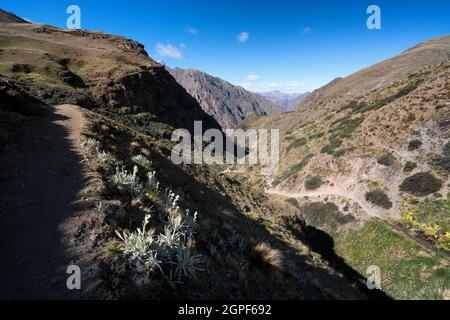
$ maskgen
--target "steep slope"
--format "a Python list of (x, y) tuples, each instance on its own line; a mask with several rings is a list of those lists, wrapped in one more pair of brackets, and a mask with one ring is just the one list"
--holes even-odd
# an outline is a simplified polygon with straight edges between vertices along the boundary
[(194, 120), (203, 120), (205, 127), (221, 128), (216, 121), (205, 113), (194, 99), (188, 95), (185, 91), (162, 66), (149, 58), (142, 45), (132, 40), (99, 32), (93, 32), (81, 30), (65, 30), (50, 26), (25, 23), (2, 23), (0, 30), (0, 74), (14, 80), (32, 95), (49, 104), (58, 104), (71, 103), (90, 108), (98, 108), (109, 114), (127, 118), (130, 123), (140, 123), (145, 130), (150, 120), (158, 124), (160, 131), (168, 130), (168, 128), (192, 128)]
[[(282, 149), (282, 171), (275, 180), (275, 185), (296, 191), (302, 190), (306, 195), (323, 191), (336, 192), (343, 194), (354, 194), (361, 205), (371, 207), (369, 214), (379, 216), (388, 215), (399, 218), (399, 209), (402, 199), (398, 188), (400, 184), (411, 172), (404, 172), (403, 167), (408, 161), (415, 162), (417, 166), (413, 172), (433, 170), (432, 159), (441, 153), (449, 134), (446, 120), (449, 115), (449, 72), (450, 36), (427, 42), (407, 51), (401, 55), (359, 72), (344, 79), (337, 79), (314, 93), (291, 114), (256, 119), (251, 125), (281, 128), (284, 133)], [(371, 183), (376, 183), (387, 191), (393, 203), (392, 207), (387, 209), (374, 206), (364, 199)], [(321, 176), (324, 180), (322, 189), (311, 191), (305, 189), (304, 182), (307, 176)], [(347, 87), (354, 83), (356, 78), (363, 82), (355, 92), (361, 92), (350, 94)], [(369, 84), (376, 83), (378, 87), (388, 76), (391, 81), (375, 90)], [(381, 157), (391, 159), (386, 154), (392, 154), (393, 160), (387, 166)], [(408, 144), (413, 140), (421, 140), (416, 148)], [(304, 159), (304, 166), (297, 166), (298, 159)], [(445, 173), (435, 172), (444, 178), (444, 182), (448, 179)], [(385, 66), (387, 73), (380, 72), (380, 66)], [(395, 69), (392, 61), (401, 61)], [(441, 191), (445, 194), (447, 190), (444, 183)], [(412, 58), (416, 50), (420, 50), (420, 54)]]
[(417, 71), (427, 66), (439, 63), (450, 58), (450, 36), (443, 36), (422, 43), (405, 51), (401, 54), (392, 58), (355, 73), (343, 79), (339, 78), (334, 80), (326, 86), (312, 93), (305, 102), (316, 103), (331, 97), (335, 98), (343, 96), (352, 96), (367, 93), (391, 84), (409, 74)]
[[(170, 161), (170, 152), (174, 144), (169, 138), (171, 130), (178, 127), (190, 128), (194, 120), (204, 120), (205, 128), (220, 127), (184, 90), (163, 67), (149, 58), (141, 45), (131, 40), (98, 32), (62, 30), (51, 26), (8, 22), (0, 27), (0, 98), (0, 115), (16, 128), (15, 137), (8, 137), (1, 160), (8, 166), (0, 166), (2, 176), (12, 176), (2, 180), (1, 188), (5, 190), (0, 207), (14, 213), (16, 204), (21, 207), (23, 215), (1, 216), (2, 239), (1, 261), (14, 267), (26, 253), (26, 262), (39, 261), (39, 270), (45, 273), (44, 280), (54, 278), (47, 268), (57, 268), (60, 276), (64, 265), (70, 262), (80, 266), (83, 271), (83, 297), (106, 298), (163, 298), (296, 299), (363, 299), (373, 296), (361, 283), (363, 276), (355, 271), (344, 278), (341, 271), (311, 248), (306, 238), (303, 217), (290, 205), (272, 200), (246, 182), (225, 175), (222, 167), (189, 165), (177, 166)], [(29, 269), (24, 280), (34, 288), (28, 292), (16, 292), (22, 288), (9, 278), (0, 283), (6, 297), (24, 295), (28, 298), (39, 298), (39, 283)], [(53, 112), (51, 104), (72, 102), (81, 105), (86, 124), (81, 130), (70, 114)], [(48, 289), (48, 294), (62, 298), (66, 290), (59, 276)], [(11, 249), (25, 245), (24, 238), (39, 240), (18, 255)], [(44, 257), (47, 250), (53, 250), (49, 267)], [(76, 254), (68, 257), (59, 255), (65, 248)], [(83, 150), (78, 148), (81, 133)], [(28, 173), (26, 180), (19, 171)], [(64, 106), (64, 112), (75, 107)], [(62, 246), (63, 239), (69, 248)]]
[(286, 93), (278, 91), (272, 91), (268, 92), (258, 93), (258, 94), (264, 97), (279, 107), (284, 111), (291, 111), (297, 107), (310, 93)]
[(198, 70), (174, 68), (169, 71), (181, 85), (185, 88), (188, 93), (198, 101), (201, 106), (208, 114), (212, 116), (225, 128), (236, 128), (251, 112), (260, 115), (267, 115), (280, 113), (281, 109), (264, 98), (254, 93), (249, 92), (241, 87), (235, 86), (219, 78), (211, 76)]
[(0, 23), (29, 23), (29, 22), (9, 12), (0, 9)]
[[(345, 78), (336, 80), (311, 94), (294, 112), (275, 116), (253, 118), (243, 125), (250, 127), (277, 128), (281, 130), (281, 167), (277, 174), (264, 181), (268, 193), (294, 198), (307, 222), (332, 235), (339, 248), (338, 252), (354, 268), (361, 271), (373, 264), (386, 266), (386, 277), (391, 279), (388, 293), (395, 297), (448, 297), (442, 285), (448, 286), (450, 278), (448, 271), (437, 277), (429, 275), (429, 281), (415, 280), (398, 276), (397, 267), (412, 273), (425, 266), (418, 262), (434, 255), (425, 249), (424, 243), (439, 255), (450, 251), (450, 230), (448, 225), (450, 201), (450, 129), (450, 36), (424, 42), (398, 56)], [(418, 296), (414, 288), (425, 285), (427, 289)], [(360, 251), (354, 244), (372, 249), (366, 252)], [(391, 230), (392, 226), (402, 232), (401, 237)], [(399, 240), (400, 237), (412, 238), (414, 242)], [(374, 252), (379, 252), (380, 259), (373, 259)], [(407, 254), (409, 259), (398, 259)]]

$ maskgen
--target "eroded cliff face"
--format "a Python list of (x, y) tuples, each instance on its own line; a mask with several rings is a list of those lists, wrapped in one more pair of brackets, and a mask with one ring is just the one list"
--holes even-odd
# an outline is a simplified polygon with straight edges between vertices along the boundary
[(281, 109), (267, 99), (257, 94), (248, 91), (241, 87), (232, 85), (226, 81), (197, 70), (175, 68), (168, 71), (174, 76), (178, 83), (182, 85), (190, 95), (196, 99), (204, 111), (216, 119), (223, 128), (236, 128), (243, 121), (251, 115), (254, 114), (261, 116), (281, 113)]

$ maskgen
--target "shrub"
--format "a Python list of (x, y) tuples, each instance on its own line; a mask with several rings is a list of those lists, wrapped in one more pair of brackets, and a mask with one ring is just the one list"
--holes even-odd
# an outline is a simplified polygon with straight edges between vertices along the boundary
[(409, 123), (415, 121), (416, 119), (416, 118), (415, 114), (409, 113), (407, 117), (404, 120), (405, 123)]
[(393, 155), (389, 153), (384, 153), (386, 154), (381, 155), (377, 160), (379, 164), (390, 167), (391, 166), (393, 165), (396, 159)]
[(444, 158), (445, 157), (450, 157), (450, 142), (449, 142), (444, 146), (443, 151)]
[(404, 166), (404, 172), (412, 172), (417, 166), (417, 164), (416, 163), (412, 161), (408, 161)]
[(336, 150), (334, 153), (334, 157), (337, 158), (338, 158), (346, 154), (347, 150), (345, 149), (338, 149), (340, 150)]
[(351, 214), (345, 215), (340, 212), (339, 207), (335, 204), (331, 202), (314, 202), (303, 205), (300, 209), (301, 213), (305, 216), (307, 224), (314, 227), (318, 228), (332, 235), (334, 234), (343, 226), (354, 221), (354, 217)]
[(312, 134), (308, 137), (308, 141), (309, 139), (310, 141), (318, 139), (324, 136), (326, 134), (323, 132), (319, 132), (319, 133)]
[(442, 168), (447, 171), (450, 172), (450, 156), (445, 156), (443, 157), (437, 158), (434, 162)]
[(408, 226), (420, 234), (423, 234), (439, 248), (450, 250), (450, 225), (448, 221), (450, 213), (450, 201), (442, 197), (441, 193), (435, 193), (432, 198), (427, 198), (414, 204), (414, 206), (410, 208), (405, 212), (403, 213), (401, 221)]
[(115, 160), (113, 156), (109, 153), (104, 151), (97, 153), (97, 159), (102, 163), (108, 166), (112, 166), (115, 164)]
[(175, 271), (171, 274), (172, 282), (175, 280), (179, 283), (182, 283), (183, 279), (186, 278), (195, 279), (197, 271), (202, 271), (203, 269), (199, 266), (203, 263), (203, 258), (199, 255), (194, 255), (188, 247), (180, 246), (177, 249), (175, 267)]
[(13, 64), (11, 71), (14, 73), (24, 73), (28, 74), (31, 73), (33, 68), (28, 64)]
[(156, 268), (161, 270), (161, 261), (157, 260), (157, 244), (154, 237), (154, 229), (147, 230), (147, 225), (151, 216), (146, 216), (143, 223), (142, 228), (138, 228), (136, 232), (131, 233), (127, 231), (120, 232), (116, 230), (116, 235), (122, 240), (123, 244), (123, 252), (131, 257), (132, 260), (138, 260), (148, 267), (151, 270), (156, 269)]
[(156, 178), (156, 173), (154, 170), (153, 172), (149, 172), (147, 175), (146, 189), (158, 193), (159, 191), (160, 185), (157, 179)]
[(335, 153), (335, 149), (339, 148), (342, 144), (344, 142), (340, 139), (335, 137), (335, 138), (330, 139), (329, 144), (323, 147), (321, 151), (321, 153), (326, 153), (332, 155)]
[(307, 144), (307, 139), (303, 137), (303, 138), (298, 139), (294, 141), (288, 146), (288, 150), (292, 149), (293, 148), (299, 148)]
[(106, 204), (105, 204), (101, 201), (99, 201), (96, 205), (96, 209), (98, 213), (102, 214), (106, 214), (106, 213), (109, 208), (110, 207)]
[(266, 243), (262, 242), (255, 246), (253, 253), (253, 260), (256, 266), (262, 270), (269, 271), (275, 269), (279, 269), (283, 268), (283, 255), (281, 251), (273, 248)]
[(281, 180), (286, 179), (293, 175), (304, 168), (314, 156), (311, 154), (309, 154), (298, 163), (294, 165), (289, 169), (284, 171), (283, 172), (280, 177), (276, 178), (273, 182), (274, 186), (278, 185), (281, 181)]
[(333, 131), (337, 132), (341, 138), (350, 138), (356, 129), (363, 123), (364, 119), (363, 117), (359, 117), (359, 118), (350, 119), (346, 119), (340, 122), (339, 124)]
[(410, 193), (417, 196), (426, 196), (438, 192), (441, 188), (442, 182), (429, 172), (421, 172), (423, 173), (418, 173), (411, 176), (405, 179), (400, 186), (400, 190), (406, 192)]
[(123, 188), (123, 190), (127, 191), (131, 195), (138, 198), (144, 196), (144, 186), (141, 184), (137, 175), (138, 174), (138, 170), (137, 166), (135, 166), (132, 173), (129, 172), (123, 168), (120, 171), (118, 167), (116, 169), (116, 173), (112, 175), (109, 179), (110, 183), (119, 188)]
[[(181, 283), (185, 279), (195, 277), (196, 272), (201, 270), (200, 265), (203, 261), (202, 257), (193, 253), (191, 241), (196, 228), (197, 212), (191, 216), (189, 209), (183, 212), (180, 208), (178, 204), (180, 197), (170, 190), (166, 190), (165, 194), (159, 193), (159, 183), (156, 179), (156, 173), (152, 172), (148, 174), (148, 180), (145, 188), (151, 188), (155, 193), (163, 198), (164, 202), (164, 207), (160, 214), (160, 219), (164, 224), (162, 233), (155, 235), (155, 229), (146, 230), (151, 216), (146, 215), (142, 227), (133, 232), (126, 231), (120, 232), (116, 230), (116, 234), (122, 241), (122, 249), (125, 254), (129, 256), (132, 262), (137, 260), (140, 264), (145, 266), (150, 271), (158, 270), (173, 284)], [(132, 175), (124, 170), (121, 171), (117, 170), (115, 180), (125, 185), (137, 182), (137, 169), (135, 168)]]
[(408, 150), (411, 151), (418, 149), (422, 144), (423, 143), (419, 140), (415, 139), (410, 141), (408, 146)]
[(102, 147), (100, 142), (92, 138), (88, 138), (82, 145), (83, 148), (86, 148), (92, 151), (99, 152), (101, 152), (100, 151)]
[(293, 206), (299, 209), (300, 207), (298, 200), (295, 198), (288, 198), (286, 201)]
[(145, 168), (150, 166), (150, 161), (148, 159), (141, 155), (135, 155), (137, 156), (133, 156), (131, 160), (136, 164), (140, 165), (140, 166)]
[(391, 209), (393, 205), (389, 198), (383, 191), (379, 190), (372, 190), (374, 191), (367, 192), (365, 196), (366, 200), (373, 204), (383, 208), (386, 209)]
[(308, 178), (305, 182), (305, 188), (308, 190), (314, 190), (319, 188), (322, 186), (322, 182), (323, 183), (321, 178), (317, 176), (315, 176)]

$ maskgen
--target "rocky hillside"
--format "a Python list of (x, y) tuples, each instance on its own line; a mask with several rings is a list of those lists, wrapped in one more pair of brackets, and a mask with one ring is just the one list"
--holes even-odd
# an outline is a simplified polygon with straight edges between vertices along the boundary
[[(169, 158), (174, 143), (170, 141), (170, 132), (177, 127), (190, 128), (194, 120), (203, 120), (205, 129), (219, 126), (163, 67), (148, 57), (142, 45), (132, 40), (99, 32), (62, 30), (51, 26), (19, 23), (11, 15), (2, 18), (0, 26), (0, 110), (2, 134), (14, 127), (14, 135), (2, 137), (3, 151), (0, 155), (0, 162), (17, 169), (13, 156), (27, 159), (26, 163), (19, 162), (29, 171), (35, 192), (27, 197), (20, 174), (12, 169), (7, 173), (15, 179), (1, 179), (0, 188), (8, 196), (0, 200), (1, 212), (17, 212), (17, 207), (27, 207), (20, 218), (29, 223), (24, 214), (33, 213), (34, 222), (49, 200), (40, 196), (44, 194), (55, 201), (53, 180), (61, 190), (65, 179), (72, 182), (68, 203), (58, 203), (66, 211), (71, 210), (64, 224), (68, 229), (39, 220), (52, 229), (56, 251), (63, 249), (57, 238), (63, 231), (67, 251), (73, 252), (72, 263), (82, 266), (83, 278), (90, 284), (80, 296), (92, 298), (116, 299), (121, 298), (262, 299), (365, 299), (376, 295), (361, 284), (362, 276), (321, 256), (320, 250), (312, 246), (303, 217), (292, 204), (270, 198), (247, 182), (224, 173), (225, 168), (216, 166), (174, 165)], [(20, 248), (34, 234), (21, 234), (19, 228), (7, 228), (20, 224), (12, 214), (0, 219), (5, 240), (0, 245), (12, 244), (7, 250), (0, 250), (1, 260), (6, 260), (5, 251), (12, 256), (11, 248)], [(2, 291), (7, 297), (24, 296), (24, 292), (18, 292), (12, 281), (2, 282)], [(37, 241), (38, 250), (31, 250), (27, 256), (31, 261), (45, 261), (46, 248), (41, 248)], [(40, 282), (29, 269), (30, 282), (39, 293)], [(59, 152), (50, 170), (45, 167), (55, 150)], [(57, 269), (65, 275), (65, 266), (49, 266), (45, 262), (44, 270)], [(76, 115), (70, 118), (55, 114), (57, 110)], [(39, 167), (33, 167), (34, 157), (40, 157)], [(19, 192), (24, 200), (20, 202), (14, 192)], [(37, 152), (21, 154), (21, 150), (33, 150)], [(35, 230), (40, 223), (32, 223), (33, 227), (26, 230)], [(57, 290), (67, 290), (65, 282)], [(53, 108), (54, 104), (70, 104), (78, 106), (65, 105)], [(45, 116), (34, 115), (45, 109)], [(82, 149), (77, 144), (81, 134)], [(324, 247), (332, 251), (331, 243)]]
[(182, 85), (190, 95), (196, 99), (204, 110), (221, 124), (223, 128), (236, 128), (248, 115), (252, 113), (265, 116), (266, 115), (277, 114), (281, 112), (281, 108), (262, 97), (257, 94), (247, 91), (241, 87), (232, 85), (226, 81), (216, 77), (211, 76), (198, 70), (174, 68), (168, 71), (174, 76), (178, 83)]
[(194, 120), (202, 120), (210, 127), (220, 127), (216, 121), (205, 113), (194, 99), (188, 95), (184, 90), (162, 66), (149, 58), (142, 44), (119, 36), (81, 30), (65, 30), (50, 26), (25, 23), (17, 23), (15, 15), (8, 15), (3, 12), (0, 28), (0, 74), (13, 80), (33, 96), (49, 104), (71, 103), (92, 109), (100, 109), (104, 113), (125, 118), (131, 123), (137, 123), (147, 129), (150, 121), (161, 127), (192, 128)]
[[(389, 270), (386, 276), (392, 280), (388, 292), (397, 297), (415, 293), (397, 276), (395, 269), (400, 265), (412, 271), (422, 265), (415, 259), (422, 259), (421, 244), (439, 253), (450, 251), (450, 230), (448, 225), (450, 201), (450, 129), (450, 35), (422, 43), (398, 56), (344, 78), (339, 78), (314, 92), (292, 113), (252, 119), (246, 126), (256, 127), (277, 128), (282, 130), (281, 167), (276, 175), (265, 181), (269, 193), (294, 198), (310, 223), (333, 235), (339, 252), (353, 268), (361, 271), (376, 260), (376, 264)], [(409, 244), (399, 245), (394, 234), (389, 230), (392, 226), (416, 241), (414, 254)], [(429, 290), (440, 297), (449, 295), (435, 282)], [(411, 260), (399, 259), (397, 255), (404, 255), (407, 251)], [(354, 247), (355, 243), (369, 250), (364, 252)], [(373, 260), (373, 252), (378, 252), (381, 258)], [(396, 252), (403, 252), (395, 254), (386, 251), (387, 246)], [(446, 284), (450, 278), (448, 273), (445, 277)]]
[(27, 21), (13, 14), (8, 12), (1, 9), (0, 10), (0, 23), (28, 23)]
[(332, 97), (343, 96), (353, 96), (371, 92), (389, 85), (403, 78), (409, 74), (416, 72), (422, 68), (430, 65), (440, 63), (445, 60), (450, 58), (450, 45), (448, 36), (444, 36), (421, 43), (397, 56), (350, 75), (344, 79), (340, 78), (335, 79), (331, 83), (320, 89), (314, 92), (308, 97), (307, 101), (315, 102)]
[[(402, 180), (412, 172), (429, 171), (435, 168), (431, 160), (442, 153), (442, 149), (449, 137), (447, 120), (449, 116), (449, 71), (450, 37), (444, 37), (427, 42), (405, 52), (399, 56), (369, 68), (343, 79), (338, 79), (311, 94), (297, 109), (294, 113), (258, 119), (252, 124), (279, 128), (284, 131), (282, 154), (282, 170), (273, 182), (274, 186), (289, 191), (309, 193), (304, 184), (308, 176), (321, 176), (323, 182), (320, 190), (352, 196), (372, 215), (399, 217), (399, 208), (403, 198), (399, 186)], [(375, 185), (388, 193), (393, 205), (388, 209), (375, 206), (365, 199), (365, 193)], [(448, 178), (444, 171), (435, 172), (444, 182), (440, 191), (447, 194), (446, 182)], [(402, 167), (408, 162), (415, 162), (417, 166), (414, 170), (405, 172)], [(389, 165), (385, 164), (384, 158), (389, 158)], [(301, 166), (298, 159), (304, 159)]]
[(286, 93), (278, 91), (271, 91), (269, 92), (257, 93), (266, 98), (273, 103), (278, 106), (284, 111), (291, 111), (297, 107), (310, 93)]

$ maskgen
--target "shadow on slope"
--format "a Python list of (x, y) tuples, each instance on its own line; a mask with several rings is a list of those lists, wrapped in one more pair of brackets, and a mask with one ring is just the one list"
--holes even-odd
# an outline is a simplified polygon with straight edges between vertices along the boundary
[[(104, 117), (94, 126), (99, 130), (92, 135), (121, 162), (131, 166), (130, 157), (135, 152), (139, 153), (144, 149), (149, 152), (146, 156), (152, 162), (151, 169), (156, 171), (158, 179), (164, 187), (169, 187), (182, 197), (182, 207), (198, 210), (200, 228), (196, 237), (196, 248), (206, 260), (206, 271), (198, 274), (198, 278), (175, 288), (163, 284), (158, 284), (158, 279), (153, 278), (150, 287), (145, 289), (136, 285), (131, 278), (134, 271), (124, 266), (125, 262), (118, 262), (114, 255), (110, 255), (101, 263), (103, 270), (101, 277), (110, 297), (119, 298), (188, 299), (367, 299), (369, 294), (357, 287), (353, 280), (349, 281), (308, 253), (308, 248), (301, 243), (301, 239), (291, 238), (289, 242), (282, 236), (288, 236), (284, 229), (278, 229), (275, 233), (272, 228), (279, 228), (276, 222), (271, 220), (279, 208), (273, 207), (265, 196), (233, 179), (219, 174), (221, 168), (188, 165), (176, 166), (170, 160), (170, 150), (148, 136), (140, 135), (132, 129), (113, 122)], [(273, 265), (268, 269), (261, 266), (253, 260), (255, 246), (262, 242), (269, 243), (271, 248), (281, 251), (285, 259), (282, 265)], [(134, 219), (129, 211), (127, 218), (128, 226), (133, 230), (141, 224), (142, 215)], [(116, 195), (110, 194), (108, 200), (117, 200)], [(123, 204), (127, 203), (130, 199), (124, 199)], [(99, 117), (91, 114), (93, 118)]]
[(26, 122), (15, 123), (20, 126), (19, 133), (5, 148), (0, 158), (1, 177), (0, 186), (1, 197), (0, 202), (0, 299), (73, 299), (78, 298), (75, 292), (68, 290), (66, 283), (67, 275), (66, 270), (72, 258), (68, 252), (61, 226), (73, 211), (70, 205), (75, 200), (84, 183), (84, 176), (79, 156), (68, 139), (69, 133), (64, 124), (70, 119), (57, 113), (51, 108), (45, 108), (42, 115), (28, 118)]

